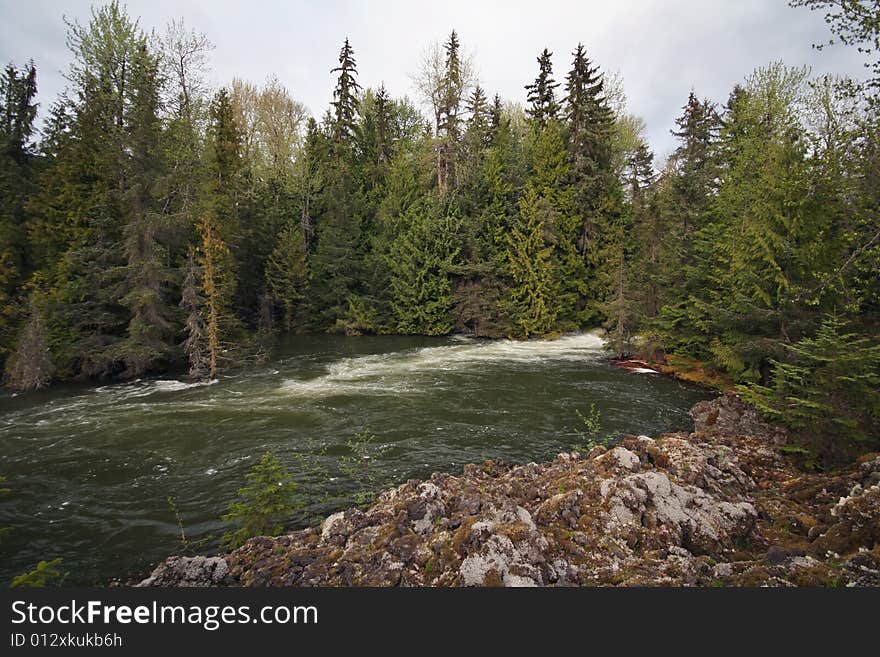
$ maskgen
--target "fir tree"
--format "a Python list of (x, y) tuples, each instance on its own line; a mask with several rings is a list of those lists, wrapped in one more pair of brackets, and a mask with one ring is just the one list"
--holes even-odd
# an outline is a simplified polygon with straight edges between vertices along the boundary
[(578, 245), (593, 267), (597, 266), (598, 243), (603, 239), (600, 233), (618, 210), (616, 203), (620, 185), (611, 164), (611, 137), (615, 118), (604, 95), (604, 82), (597, 66), (593, 66), (587, 56), (583, 47), (580, 43), (574, 53), (572, 68), (566, 79), (565, 115), (568, 127), (568, 142), (572, 167), (571, 172), (576, 205), (579, 209), (581, 226)]

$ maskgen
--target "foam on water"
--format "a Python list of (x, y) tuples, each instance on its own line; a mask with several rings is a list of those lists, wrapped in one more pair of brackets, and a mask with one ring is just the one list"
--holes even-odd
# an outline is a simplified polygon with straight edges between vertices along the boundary
[(280, 386), (279, 392), (303, 396), (327, 396), (357, 392), (363, 394), (398, 394), (419, 391), (419, 375), (442, 371), (460, 371), (490, 363), (505, 363), (532, 364), (554, 360), (571, 361), (593, 360), (602, 352), (603, 341), (596, 332), (564, 336), (556, 340), (539, 340), (523, 341), (503, 340), (485, 341), (469, 339), (458, 339), (456, 344), (341, 359), (329, 365), (326, 374), (312, 379), (287, 379)]
[(113, 384), (96, 388), (92, 392), (99, 394), (112, 394), (118, 399), (142, 397), (158, 392), (174, 392), (216, 384), (218, 379), (189, 382), (176, 380), (162, 379), (143, 381), (139, 379), (127, 384)]

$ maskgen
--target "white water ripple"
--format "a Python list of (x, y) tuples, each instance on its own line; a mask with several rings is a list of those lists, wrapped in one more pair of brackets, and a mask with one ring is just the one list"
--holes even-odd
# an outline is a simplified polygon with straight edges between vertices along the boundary
[(420, 383), (428, 383), (433, 379), (420, 376), (439, 371), (463, 371), (492, 363), (536, 364), (549, 361), (576, 361), (595, 360), (602, 352), (603, 342), (597, 331), (565, 336), (555, 340), (531, 340), (527, 341), (497, 340), (490, 341), (463, 339), (452, 345), (427, 347), (405, 351), (345, 358), (328, 365), (326, 374), (310, 379), (285, 379), (278, 390), (282, 394), (317, 397), (354, 393), (380, 395), (418, 392), (421, 388)]

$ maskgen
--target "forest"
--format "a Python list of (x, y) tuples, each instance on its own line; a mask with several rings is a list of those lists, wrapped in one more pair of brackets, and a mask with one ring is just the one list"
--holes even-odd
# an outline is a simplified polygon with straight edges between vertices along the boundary
[(812, 433), (868, 442), (880, 439), (880, 124), (878, 113), (880, 10), (870, 4), (796, 0), (791, 11), (822, 10), (839, 47), (863, 48), (869, 80), (823, 77), (777, 61), (756, 69), (720, 103), (690, 92), (673, 127), (678, 146), (665, 162), (656, 162), (645, 137), (644, 121), (628, 112), (622, 80), (575, 43), (570, 54), (541, 52), (520, 98), (504, 99), (482, 87), (458, 32), (427, 48), (414, 76), (420, 98), (396, 97), (386, 87), (363, 88), (358, 77), (356, 44), (342, 41), (337, 62), (327, 62), (336, 84), (324, 115), (313, 117), (274, 76), (259, 84), (237, 79), (217, 90), (208, 85), (211, 41), (177, 20), (163, 32), (145, 32), (117, 1), (94, 8), (87, 24), (68, 22), (68, 89), (47, 108), (39, 131), (35, 64), (8, 64), (0, 81), (0, 356), (6, 386), (24, 392), (61, 380), (128, 379), (175, 369), (198, 379), (266, 358), (278, 333), (445, 335), (456, 332), (478, 337), (528, 339), (603, 327), (611, 353), (704, 368), (726, 379), (771, 418)]

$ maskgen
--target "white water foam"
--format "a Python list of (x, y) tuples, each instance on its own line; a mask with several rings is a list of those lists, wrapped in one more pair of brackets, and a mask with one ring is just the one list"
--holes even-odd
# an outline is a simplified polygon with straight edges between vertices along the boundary
[(188, 382), (184, 381), (159, 379), (144, 381), (139, 379), (127, 384), (113, 384), (95, 388), (92, 392), (100, 394), (111, 394), (115, 400), (121, 400), (142, 397), (158, 392), (174, 392), (211, 385), (218, 383), (218, 379)]
[(602, 351), (603, 341), (596, 332), (565, 336), (556, 340), (513, 341), (509, 340), (484, 341), (468, 339), (458, 340), (456, 344), (397, 352), (341, 359), (329, 365), (326, 374), (310, 380), (288, 379), (281, 384), (280, 391), (301, 396), (323, 396), (355, 392), (363, 394), (398, 394), (418, 390), (418, 375), (439, 371), (459, 371), (492, 362), (532, 363), (551, 360), (572, 361), (595, 360)]
[(218, 379), (212, 379), (204, 381), (187, 382), (175, 380), (157, 380), (153, 382), (153, 388), (158, 391), (168, 392), (177, 391), (193, 388), (213, 385), (218, 383)]

